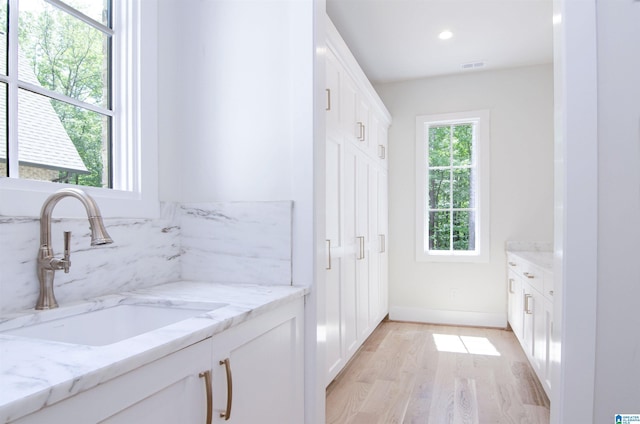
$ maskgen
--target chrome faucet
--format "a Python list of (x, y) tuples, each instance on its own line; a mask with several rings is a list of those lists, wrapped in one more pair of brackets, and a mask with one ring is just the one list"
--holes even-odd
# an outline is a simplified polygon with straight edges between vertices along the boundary
[(51, 244), (51, 215), (56, 204), (65, 197), (72, 197), (78, 199), (84, 206), (88, 216), (91, 232), (91, 246), (109, 244), (113, 242), (105, 229), (99, 209), (93, 198), (82, 190), (73, 188), (66, 188), (57, 191), (46, 199), (41, 210), (40, 221), (40, 246), (37, 261), (37, 271), (40, 287), (39, 297), (35, 309), (40, 310), (57, 308), (58, 304), (54, 295), (53, 283), (56, 270), (64, 269), (65, 274), (69, 272), (70, 263), (70, 232), (64, 232), (64, 258), (55, 258)]

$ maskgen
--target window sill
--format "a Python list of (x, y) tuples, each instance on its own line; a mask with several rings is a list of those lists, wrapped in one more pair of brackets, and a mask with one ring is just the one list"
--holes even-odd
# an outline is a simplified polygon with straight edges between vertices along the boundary
[(427, 252), (422, 252), (418, 251), (416, 254), (416, 261), (419, 262), (444, 263), (488, 263), (490, 260), (490, 256), (489, 252), (482, 254), (458, 253), (454, 254), (450, 253), (443, 253), (431, 254)]
[[(95, 199), (104, 218), (157, 218), (159, 214), (159, 203), (156, 195), (152, 196), (145, 196), (140, 193), (117, 190), (36, 181), (22, 180), (3, 177), (0, 180), (0, 216), (39, 217), (42, 205), (49, 195), (60, 189), (69, 187), (82, 189)], [(56, 208), (56, 217), (77, 218), (86, 217), (86, 212), (79, 202), (62, 200)]]

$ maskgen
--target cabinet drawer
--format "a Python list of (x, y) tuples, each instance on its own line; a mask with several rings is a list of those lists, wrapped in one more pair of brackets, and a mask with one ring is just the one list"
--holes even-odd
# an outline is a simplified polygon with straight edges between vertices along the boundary
[(519, 258), (514, 255), (510, 253), (507, 253), (507, 264), (509, 269), (515, 272), (520, 272), (520, 262), (521, 262), (520, 258)]
[(522, 275), (527, 282), (535, 289), (540, 292), (542, 292), (544, 288), (544, 273), (542, 269), (525, 261), (522, 261), (522, 265), (520, 270)]

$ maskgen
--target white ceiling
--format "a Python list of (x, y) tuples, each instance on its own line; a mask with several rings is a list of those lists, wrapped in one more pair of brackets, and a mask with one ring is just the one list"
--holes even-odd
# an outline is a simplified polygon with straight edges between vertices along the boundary
[[(552, 0), (326, 0), (328, 14), (366, 74), (373, 83), (387, 82), (463, 72), (477, 72), (477, 70), (462, 70), (462, 63), (485, 61), (484, 70), (551, 63), (553, 58), (552, 21)], [(443, 41), (437, 35), (446, 28), (454, 33), (451, 39)]]

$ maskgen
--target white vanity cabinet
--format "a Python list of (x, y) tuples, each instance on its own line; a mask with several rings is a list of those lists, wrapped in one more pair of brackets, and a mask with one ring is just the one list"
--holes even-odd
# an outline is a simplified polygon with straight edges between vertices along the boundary
[[(551, 389), (550, 378), (550, 344), (553, 325), (553, 275), (551, 271), (537, 264), (532, 260), (525, 259), (516, 253), (507, 253), (508, 267), (508, 321), (545, 391), (549, 397)], [(527, 255), (532, 258), (539, 256), (537, 251), (535, 255)], [(526, 252), (523, 256), (527, 256)]]
[(388, 314), (388, 268), (387, 247), (388, 243), (387, 166), (387, 130), (391, 121), (391, 117), (332, 23), (327, 19), (326, 86), (327, 99), (326, 112), (326, 253), (327, 257), (325, 293), (326, 303), (326, 385), (330, 383), (380, 322)]
[(149, 423), (160, 424), (191, 423), (205, 423), (207, 416), (207, 385), (210, 374), (212, 353), (211, 339), (206, 339), (102, 384), (12, 422), (18, 424), (62, 423), (71, 424), (104, 423), (114, 424)]
[(225, 331), (213, 337), (213, 423), (221, 423), (299, 424), (304, 422), (303, 308), (303, 299), (296, 301)]
[(212, 336), (38, 411), (10, 422), (20, 424), (62, 423), (71, 424), (105, 423), (112, 424), (133, 424), (142, 423), (165, 424), (200, 424), (222, 422), (234, 423), (297, 424), (304, 422), (304, 396), (303, 331), (304, 299), (300, 297), (247, 320)]

